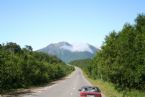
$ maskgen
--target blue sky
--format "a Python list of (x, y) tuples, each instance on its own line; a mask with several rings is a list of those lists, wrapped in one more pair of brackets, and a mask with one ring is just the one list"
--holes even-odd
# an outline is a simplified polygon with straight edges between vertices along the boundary
[(35, 50), (44, 47), (49, 44), (62, 41), (66, 41), (72, 43), (89, 43), (97, 47), (100, 47), (104, 40), (105, 36), (109, 34), (111, 31), (116, 30), (114, 31), (119, 31), (126, 22), (133, 24), (137, 14), (141, 13), (145, 13), (145, 1), (143, 0), (0, 0), (0, 35), (1, 35), (0, 39), (0, 43), (13, 42), (15, 42), (19, 44), (23, 47), (25, 46), (23, 45), (31, 45), (34, 49)]

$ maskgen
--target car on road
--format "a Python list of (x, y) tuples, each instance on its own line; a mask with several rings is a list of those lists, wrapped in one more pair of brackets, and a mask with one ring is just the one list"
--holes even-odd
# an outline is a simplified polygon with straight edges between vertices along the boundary
[(100, 89), (98, 87), (90, 86), (83, 86), (83, 88), (82, 86), (80, 90), (79, 88), (80, 93), (80, 97), (102, 97)]

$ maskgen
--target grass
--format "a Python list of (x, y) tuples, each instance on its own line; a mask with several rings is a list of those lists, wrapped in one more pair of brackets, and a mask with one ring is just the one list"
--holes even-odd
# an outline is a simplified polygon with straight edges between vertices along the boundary
[[(101, 89), (103, 94), (104, 94), (108, 97), (145, 97), (145, 91), (134, 90), (128, 91), (124, 91), (120, 92), (115, 89), (115, 85), (114, 85), (111, 83), (100, 80), (94, 80), (88, 77), (86, 73), (84, 73), (85, 77), (95, 86), (97, 86)], [(126, 95), (122, 95), (125, 93), (126, 93)]]

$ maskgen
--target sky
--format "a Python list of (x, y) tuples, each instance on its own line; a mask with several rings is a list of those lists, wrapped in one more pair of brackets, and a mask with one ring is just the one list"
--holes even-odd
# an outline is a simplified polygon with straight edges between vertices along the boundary
[(22, 47), (26, 45), (31, 45), (35, 51), (36, 50), (44, 47), (51, 43), (54, 43), (64, 41), (71, 43), (88, 43), (93, 45), (99, 48), (102, 44), (106, 35), (107, 35), (114, 30), (117, 31), (121, 30), (125, 23), (129, 23), (134, 24), (134, 21), (138, 14), (145, 13), (145, 0), (0, 0), (0, 43), (15, 42)]

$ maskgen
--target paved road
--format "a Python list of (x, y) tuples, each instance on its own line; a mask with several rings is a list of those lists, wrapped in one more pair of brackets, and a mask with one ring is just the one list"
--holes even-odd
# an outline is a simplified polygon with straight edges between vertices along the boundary
[(82, 72), (79, 68), (75, 68), (77, 69), (69, 76), (62, 80), (57, 81), (52, 84), (52, 85), (44, 87), (38, 89), (34, 89), (33, 92), (34, 93), (29, 93), (22, 96), (24, 97), (79, 97), (79, 93), (78, 90), (81, 86), (90, 85), (91, 85), (84, 77)]

